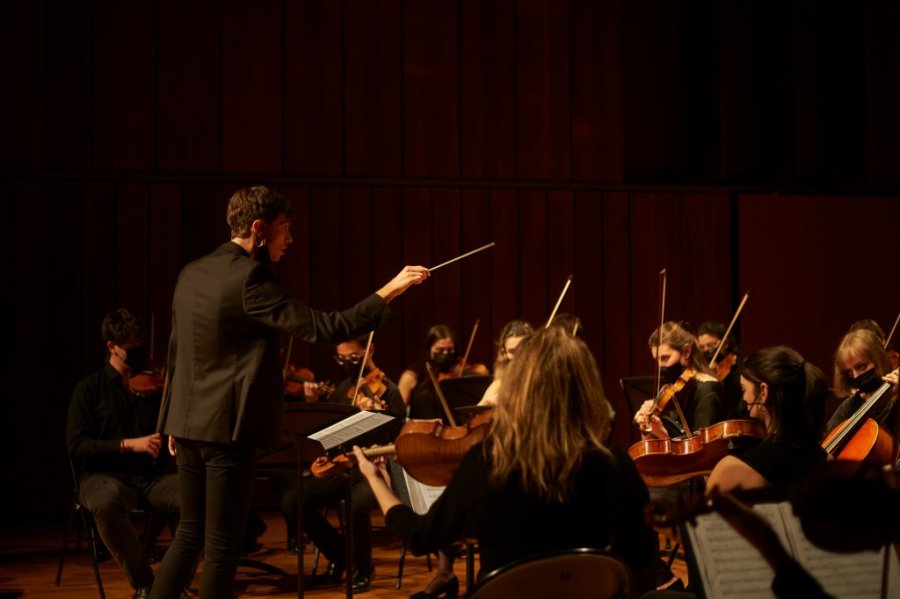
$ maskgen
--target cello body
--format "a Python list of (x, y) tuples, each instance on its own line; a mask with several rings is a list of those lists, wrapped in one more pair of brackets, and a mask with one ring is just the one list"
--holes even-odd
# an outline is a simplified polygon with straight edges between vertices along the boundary
[(740, 447), (746, 446), (765, 436), (765, 430), (758, 421), (746, 419), (724, 421), (702, 428), (693, 435), (686, 438), (650, 439), (637, 442), (629, 448), (628, 453), (648, 487), (668, 487), (701, 476), (707, 476), (721, 459)]
[[(849, 440), (833, 454), (834, 459), (841, 460), (863, 462), (872, 462), (882, 464), (892, 464), (897, 457), (895, 450), (893, 437), (871, 418), (867, 418)], [(849, 418), (833, 429), (822, 443), (826, 447), (851, 423)]]

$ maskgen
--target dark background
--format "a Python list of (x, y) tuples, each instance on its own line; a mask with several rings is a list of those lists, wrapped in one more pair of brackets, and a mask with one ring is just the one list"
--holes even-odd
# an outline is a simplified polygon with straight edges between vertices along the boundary
[[(171, 293), (180, 267), (228, 239), (224, 208), (233, 189), (248, 184), (271, 184), (295, 200), (295, 243), (278, 269), (285, 287), (319, 309), (340, 309), (372, 292), (408, 263), (430, 266), (492, 240), (496, 248), (444, 269), (394, 303), (395, 319), (376, 333), (377, 363), (395, 378), (417, 357), (428, 325), (447, 322), (465, 339), (477, 318), (481, 323), (471, 359), (491, 364), (495, 337), (503, 323), (518, 316), (542, 325), (570, 273), (575, 279), (561, 310), (579, 314), (619, 417), (614, 438), (627, 447), (632, 433), (618, 378), (654, 371), (645, 342), (657, 322), (658, 271), (668, 269), (667, 318), (698, 324), (707, 318), (728, 322), (745, 290), (751, 297), (736, 328), (745, 351), (775, 344), (791, 345), (830, 374), (832, 352), (851, 321), (869, 317), (889, 329), (898, 312), (897, 231), (900, 216), (900, 4), (893, 2), (595, 0), (419, 0), (131, 0), (18, 0), (4, 5), (0, 28), (3, 92), (0, 96), (0, 192), (10, 244), (3, 296), (8, 352), (0, 466), (2, 518), (57, 516), (67, 496), (64, 431), (67, 403), (74, 384), (104, 358), (98, 327), (104, 312), (125, 305), (153, 321), (154, 352), (160, 359), (169, 331)], [(331, 350), (295, 344), (294, 362), (333, 379)]]

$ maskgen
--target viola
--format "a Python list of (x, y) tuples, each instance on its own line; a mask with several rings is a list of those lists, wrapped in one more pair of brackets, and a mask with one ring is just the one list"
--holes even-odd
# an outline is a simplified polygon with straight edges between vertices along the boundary
[[(437, 421), (410, 421), (405, 424), (392, 445), (364, 449), (363, 454), (371, 458), (393, 454), (397, 462), (416, 480), (430, 486), (446, 486), (466, 453), (474, 446), (483, 441), (489, 433), (492, 425), (492, 411), (488, 410), (472, 417), (465, 426), (446, 426)], [(351, 452), (330, 459), (326, 456), (318, 458), (310, 468), (313, 475), (319, 478), (330, 477), (353, 467), (356, 463), (355, 455)]]
[(388, 389), (384, 381), (386, 375), (381, 369), (375, 368), (358, 381), (358, 385), (352, 387), (348, 389), (347, 396), (351, 401), (352, 405), (357, 405), (360, 398), (366, 397), (373, 401), (373, 409), (384, 411), (388, 408), (381, 398)]
[(720, 460), (731, 453), (740, 446), (764, 437), (766, 432), (762, 424), (755, 420), (738, 419), (723, 421), (700, 429), (697, 433), (685, 438), (650, 439), (637, 442), (629, 448), (628, 452), (645, 482), (649, 487), (665, 487), (677, 484), (696, 477), (708, 475)]
[(874, 391), (851, 417), (843, 421), (830, 432), (821, 445), (832, 457), (839, 460), (876, 462), (882, 464), (892, 464), (897, 457), (897, 452), (892, 436), (874, 420), (866, 416), (869, 412), (892, 386), (886, 382)]

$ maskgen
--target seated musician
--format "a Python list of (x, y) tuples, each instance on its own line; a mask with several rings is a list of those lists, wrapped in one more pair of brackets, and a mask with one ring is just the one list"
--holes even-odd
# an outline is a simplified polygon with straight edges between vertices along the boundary
[(737, 364), (740, 360), (740, 351), (733, 334), (724, 339), (727, 328), (723, 323), (707, 321), (698, 326), (697, 335), (698, 348), (703, 352), (703, 359), (709, 365), (715, 355), (717, 361), (711, 366), (716, 373), (717, 378), (722, 381), (724, 389), (722, 400), (722, 414), (723, 420), (727, 420), (745, 417), (744, 404), (742, 400), (742, 392)]
[(897, 430), (897, 424), (900, 417), (900, 402), (898, 402), (897, 371), (890, 372), (891, 364), (890, 359), (884, 348), (884, 340), (871, 330), (857, 329), (844, 335), (834, 355), (834, 391), (840, 397), (845, 397), (827, 423), (826, 430), (831, 431), (841, 423), (850, 417), (865, 403), (866, 399), (886, 381), (893, 383), (894, 388), (879, 399), (866, 416), (891, 431)]
[(523, 339), (533, 333), (533, 327), (528, 323), (521, 320), (514, 320), (507, 323), (501, 331), (497, 344), (497, 353), (494, 363), (493, 374), (494, 378), (491, 384), (485, 391), (478, 405), (495, 405), (504, 368), (514, 356), (516, 350)]
[(373, 463), (355, 448), (362, 472), (372, 486), (390, 529), (406, 541), (411, 550), (419, 555), (464, 538), (475, 538), (479, 542), (482, 574), (522, 558), (554, 550), (580, 547), (611, 548), (635, 573), (634, 585), (640, 590), (652, 588), (656, 578), (646, 572), (655, 568), (658, 539), (643, 519), (642, 511), (649, 495), (628, 455), (604, 445), (602, 440), (608, 432), (609, 418), (599, 372), (587, 345), (558, 327), (540, 329), (519, 344), (515, 359), (508, 364), (493, 420), (493, 430), (484, 443), (473, 446), (463, 458), (449, 485), (425, 515), (417, 515), (391, 492), (389, 477), (383, 463)]
[(487, 369), (481, 364), (466, 363), (464, 372), (459, 372), (463, 361), (463, 356), (459, 354), (456, 336), (450, 327), (439, 324), (431, 327), (427, 333), (424, 348), (424, 358), (419, 367), (410, 367), (403, 371), (398, 383), (399, 390), (408, 409), (408, 416), (412, 419), (425, 419), (444, 418), (445, 414), (435, 394), (433, 384), (424, 366), (428, 362), (437, 380), (465, 375), (489, 375)]
[[(321, 512), (323, 507), (337, 505), (346, 496), (347, 482), (338, 478), (310, 478), (304, 482), (303, 508), (304, 512), (304, 532), (330, 561), (325, 573), (314, 576), (310, 581), (311, 587), (340, 583), (345, 569), (345, 541)], [(378, 506), (370, 487), (355, 469), (351, 483), (354, 554), (353, 590), (362, 592), (368, 588), (374, 573), (371, 552), (371, 529), (370, 512)], [(341, 369), (341, 380), (329, 395), (317, 395), (315, 385), (308, 385), (307, 397), (317, 401), (346, 404), (352, 403), (368, 336), (337, 344), (335, 358)], [(385, 376), (386, 392), (378, 399), (371, 398), (363, 388), (358, 395), (356, 403), (363, 410), (385, 411), (399, 418), (404, 418), (405, 408), (396, 385)], [(282, 509), (288, 533), (288, 546), (290, 551), (297, 552), (297, 489), (285, 494), (282, 501)], [(374, 362), (375, 343), (370, 346), (363, 375), (373, 371), (377, 368)]]
[(130, 510), (145, 502), (157, 510), (176, 513), (179, 508), (178, 484), (173, 462), (163, 447), (163, 438), (155, 432), (161, 394), (137, 395), (129, 389), (129, 378), (142, 370), (146, 356), (143, 327), (137, 318), (124, 308), (105, 315), (100, 331), (107, 348), (106, 362), (102, 367), (79, 382), (74, 391), (69, 405), (67, 427), (67, 447), (78, 477), (81, 503), (91, 512), (103, 541), (128, 578), (136, 598), (146, 597), (152, 584), (153, 574), (129, 516)]
[[(724, 391), (721, 383), (703, 359), (695, 338), (684, 326), (674, 322), (666, 322), (662, 327), (651, 334), (648, 342), (651, 354), (661, 368), (661, 383), (666, 384), (675, 384), (687, 368), (697, 372), (692, 380), (687, 381), (684, 388), (675, 398), (682, 410), (687, 425), (693, 432), (722, 420), (722, 396)], [(654, 400), (647, 400), (639, 409), (634, 419), (641, 429), (647, 437), (666, 438), (685, 435), (684, 426), (675, 408), (671, 405), (665, 407), (662, 415), (653, 414)]]
[(820, 445), (827, 392), (827, 384), (820, 369), (804, 360), (800, 354), (788, 347), (778, 346), (757, 351), (746, 358), (739, 366), (745, 401), (751, 418), (759, 420), (765, 427), (767, 436), (757, 444), (737, 455), (725, 456), (712, 470), (707, 485), (707, 491), (716, 490), (726, 492), (737, 488), (754, 489), (797, 482), (810, 469), (826, 460), (827, 455)]
[(890, 370), (897, 370), (900, 366), (900, 352), (898, 352), (897, 347), (893, 340), (893, 337), (886, 337), (883, 330), (875, 320), (871, 319), (862, 319), (853, 323), (847, 332), (852, 332), (859, 329), (869, 330), (876, 334), (880, 340), (890, 362)]

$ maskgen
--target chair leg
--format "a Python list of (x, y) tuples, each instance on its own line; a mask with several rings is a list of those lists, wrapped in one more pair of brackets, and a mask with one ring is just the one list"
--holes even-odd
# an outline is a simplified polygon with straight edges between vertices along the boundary
[(402, 548), (399, 560), (398, 572), (397, 577), (397, 581), (395, 585), (395, 590), (400, 590), (401, 586), (404, 566), (406, 553), (407, 549), (405, 543)]
[(55, 586), (60, 586), (61, 576), (64, 564), (65, 557), (68, 547), (70, 529), (72, 524), (73, 518), (77, 507), (73, 504), (70, 509), (67, 518), (64, 530), (63, 538), (55, 581)]
[(86, 514), (84, 509), (80, 510), (83, 526), (87, 533), (93, 569), (98, 588), (100, 599), (105, 599), (105, 595), (99, 570), (98, 561), (98, 543), (102, 542), (98, 537), (99, 535), (92, 521), (88, 521), (89, 516)]

